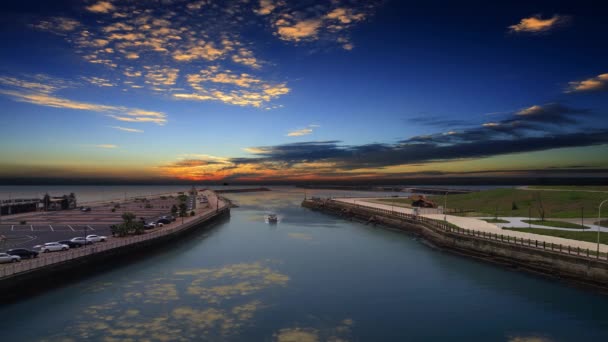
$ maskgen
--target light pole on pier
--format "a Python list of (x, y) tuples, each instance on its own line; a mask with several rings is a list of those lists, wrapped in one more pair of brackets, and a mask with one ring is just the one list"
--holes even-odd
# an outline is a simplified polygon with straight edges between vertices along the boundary
[(447, 206), (447, 197), (448, 191), (446, 191), (444, 197), (444, 206), (443, 210), (444, 216), (444, 221), (447, 221), (447, 212), (446, 214)]
[(598, 208), (598, 225), (597, 244), (597, 257), (599, 260), (600, 246), (600, 240), (601, 222), (601, 208), (604, 203), (608, 201), (608, 199), (601, 202)]

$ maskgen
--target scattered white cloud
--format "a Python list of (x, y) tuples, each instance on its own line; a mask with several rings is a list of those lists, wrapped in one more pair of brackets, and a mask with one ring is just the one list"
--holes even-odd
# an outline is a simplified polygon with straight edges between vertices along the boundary
[(271, 24), (275, 30), (275, 34), (282, 40), (294, 42), (309, 42), (319, 40), (338, 42), (345, 50), (352, 50), (355, 46), (347, 37), (347, 31), (354, 25), (364, 20), (372, 14), (375, 7), (375, 2), (370, 2), (358, 5), (348, 4), (341, 5), (337, 0), (331, 8), (329, 4), (318, 5), (314, 11), (296, 10), (283, 6), (278, 10), (272, 9), (278, 13), (270, 15), (271, 19)]
[(150, 84), (157, 87), (160, 86), (170, 86), (175, 84), (178, 77), (179, 69), (175, 68), (166, 67), (162, 67), (158, 65), (153, 66), (145, 66), (144, 69), (146, 69), (145, 79), (146, 79), (145, 83)]
[(544, 110), (542, 106), (538, 105), (535, 105), (522, 109), (515, 114), (523, 116), (528, 115), (534, 115), (539, 113), (543, 111)]
[[(122, 106), (106, 105), (68, 99), (54, 94), (62, 87), (50, 85), (20, 79), (13, 77), (0, 77), (0, 93), (9, 97), (16, 101), (48, 107), (90, 111), (109, 114), (107, 115), (118, 120), (124, 117), (131, 119), (121, 121), (142, 122), (153, 122), (157, 124), (162, 125), (166, 123), (166, 114), (160, 112)], [(49, 77), (39, 75), (37, 79), (45, 79)], [(61, 81), (55, 81), (55, 83), (61, 83)]]
[(114, 6), (111, 2), (107, 1), (100, 1), (92, 5), (86, 7), (87, 10), (91, 12), (98, 13), (107, 13), (112, 11), (116, 9), (115, 8)]
[(284, 1), (268, 0), (260, 0), (259, 3), (259, 7), (253, 11), (259, 15), (267, 15), (271, 13), (275, 8), (280, 7), (285, 5)]
[(569, 82), (569, 86), (566, 90), (567, 93), (582, 92), (587, 92), (604, 90), (608, 89), (608, 73), (604, 73), (594, 77), (580, 81), (575, 81)]
[(488, 123), (483, 123), (482, 126), (485, 127), (495, 127), (500, 126), (500, 123), (496, 122), (486, 122)]
[(312, 134), (314, 130), (314, 128), (321, 127), (318, 125), (309, 125), (307, 127), (290, 131), (287, 135), (289, 137), (296, 137), (308, 135)]
[(109, 79), (98, 77), (82, 77), (82, 79), (91, 84), (94, 85), (101, 87), (112, 87), (116, 85), (109, 80)]
[(122, 131), (133, 133), (143, 133), (144, 131), (140, 129), (130, 128), (128, 128), (120, 126), (111, 126), (111, 128), (116, 129)]
[(220, 101), (229, 104), (243, 106), (263, 107), (262, 105), (285, 94), (289, 93), (290, 89), (284, 84), (271, 84), (246, 73), (236, 73), (228, 69), (224, 70), (217, 66), (212, 66), (202, 70), (197, 74), (191, 74), (187, 75), (187, 81), (195, 93), (176, 93), (172, 96), (177, 99), (204, 101)]
[(509, 26), (509, 31), (516, 33), (539, 33), (548, 31), (560, 25), (567, 23), (569, 19), (567, 16), (555, 15), (552, 17), (547, 19), (543, 19), (541, 15), (537, 15), (530, 17), (521, 19), (521, 21), (517, 24)]
[(105, 149), (115, 149), (119, 147), (119, 146), (112, 144), (97, 144), (99, 145), (95, 145), (95, 147)]
[(45, 31), (61, 35), (64, 35), (69, 32), (73, 31), (78, 28), (81, 24), (79, 21), (72, 19), (64, 17), (54, 17), (44, 20), (32, 25), (32, 27), (38, 30)]

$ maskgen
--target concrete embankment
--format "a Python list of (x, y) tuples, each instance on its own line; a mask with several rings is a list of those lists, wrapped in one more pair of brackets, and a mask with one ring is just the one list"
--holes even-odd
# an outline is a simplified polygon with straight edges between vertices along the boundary
[(0, 302), (6, 302), (24, 297), (25, 295), (38, 292), (104, 269), (107, 269), (124, 264), (145, 254), (170, 246), (172, 242), (194, 233), (208, 230), (221, 220), (230, 216), (230, 207), (225, 205), (217, 210), (213, 210), (197, 217), (189, 217), (185, 222), (174, 227), (167, 227), (143, 235), (112, 239), (111, 241), (84, 248), (57, 253), (48, 257), (35, 259), (24, 263), (11, 264), (2, 269), (0, 276)]
[(381, 209), (359, 206), (337, 201), (325, 200), (304, 200), (302, 206), (351, 219), (385, 226), (408, 232), (416, 233), (434, 245), (449, 251), (506, 266), (514, 269), (523, 270), (546, 275), (573, 283), (590, 286), (599, 289), (603, 292), (608, 291), (608, 261), (604, 254), (598, 258), (589, 250), (576, 249), (566, 246), (545, 243), (541, 241), (529, 239), (519, 239), (500, 234), (493, 234), (481, 231), (463, 229), (442, 221), (430, 219), (425, 217), (393, 212)]

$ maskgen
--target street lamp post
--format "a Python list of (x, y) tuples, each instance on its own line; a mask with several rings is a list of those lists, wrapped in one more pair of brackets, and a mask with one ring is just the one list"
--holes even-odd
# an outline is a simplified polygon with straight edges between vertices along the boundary
[(600, 246), (600, 240), (601, 222), (601, 208), (604, 203), (608, 201), (608, 199), (601, 202), (598, 208), (598, 225), (597, 244), (597, 257), (599, 260)]
[(448, 193), (447, 190), (444, 196), (444, 206), (443, 210), (444, 214), (444, 221), (447, 221), (447, 212), (446, 214), (447, 206), (447, 195)]

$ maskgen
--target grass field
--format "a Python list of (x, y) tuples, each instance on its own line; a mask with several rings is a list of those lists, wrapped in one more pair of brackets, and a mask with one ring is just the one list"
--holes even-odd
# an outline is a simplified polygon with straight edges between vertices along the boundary
[[(559, 237), (568, 239), (584, 241), (591, 242), (597, 242), (597, 232), (591, 232), (569, 231), (549, 229), (533, 228), (517, 228), (513, 227), (511, 228), (503, 228), (506, 230), (510, 230), (530, 233), (544, 235)], [(600, 235), (600, 243), (604, 244), (608, 244), (608, 233), (601, 232)]]
[(558, 190), (577, 191), (603, 191), (608, 192), (608, 186), (578, 186), (556, 185), (554, 186), (528, 186), (528, 189), (549, 190), (554, 189)]
[(410, 208), (412, 207), (411, 202), (412, 204), (412, 200), (407, 198), (388, 198), (384, 199), (371, 200), (369, 201), (373, 202), (390, 205), (391, 203), (396, 206)]
[(535, 225), (540, 225), (552, 227), (562, 228), (583, 229), (587, 229), (590, 227), (582, 226), (579, 224), (568, 222), (560, 221), (544, 220), (546, 221), (536, 220), (522, 220), (523, 222), (528, 223)]
[(491, 219), (482, 219), (482, 220), (487, 222), (490, 223), (507, 223), (511, 222), (506, 220), (493, 218)]
[[(531, 207), (531, 218), (539, 218), (537, 193), (543, 203), (546, 218), (581, 218), (581, 207), (585, 218), (598, 217), (597, 207), (601, 201), (608, 198), (608, 194), (599, 192), (563, 191), (534, 191), (509, 188), (503, 188), (463, 194), (447, 195), (447, 209), (473, 210), (473, 213), (467, 213), (468, 216), (494, 216), (497, 208), (497, 216), (512, 216), (527, 217)], [(433, 196), (428, 197), (437, 203), (443, 203), (443, 196)]]

